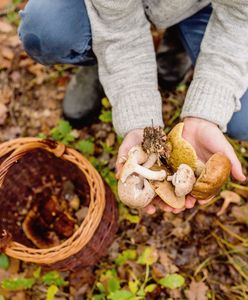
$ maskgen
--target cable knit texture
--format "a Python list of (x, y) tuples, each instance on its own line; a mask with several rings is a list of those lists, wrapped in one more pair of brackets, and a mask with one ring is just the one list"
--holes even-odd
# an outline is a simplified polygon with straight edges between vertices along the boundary
[[(113, 123), (118, 134), (123, 136), (132, 129), (150, 126), (152, 121), (155, 126), (163, 125), (161, 98), (158, 91), (155, 55), (150, 30), (150, 25), (146, 17), (159, 28), (166, 28), (188, 17), (207, 5), (211, 1), (203, 0), (171, 0), (85, 0), (92, 28), (93, 42), (93, 48), (98, 60), (100, 80), (113, 107)], [(248, 30), (248, 0), (212, 0), (213, 11), (202, 42), (200, 54), (197, 61), (193, 79), (186, 97), (182, 113), (182, 118), (189, 116), (199, 117), (216, 123), (224, 131), (234, 112), (240, 109), (240, 104), (239, 100), (248, 87), (248, 39), (246, 38)]]

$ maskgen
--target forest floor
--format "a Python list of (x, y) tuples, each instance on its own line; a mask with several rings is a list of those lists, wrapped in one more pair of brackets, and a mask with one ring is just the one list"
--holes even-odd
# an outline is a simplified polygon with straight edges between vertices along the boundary
[[(221, 215), (219, 212), (224, 201), (223, 197), (219, 195), (208, 204), (204, 206), (197, 205), (193, 208), (177, 215), (159, 212), (152, 216), (125, 207), (119, 204), (119, 229), (107, 256), (95, 265), (76, 272), (48, 272), (43, 268), (0, 255), (0, 300), (6, 299), (17, 300), (55, 299), (59, 300), (70, 299), (116, 299), (120, 300), (131, 299), (180, 299), (197, 300), (218, 299), (243, 300), (248, 298), (248, 186), (236, 183), (230, 179), (222, 190), (232, 191), (231, 197), (240, 196), (239, 204), (231, 204)], [(17, 34), (18, 17), (17, 10), (23, 7), (25, 1), (13, 1), (5, 0), (0, 2), (0, 143), (20, 137), (44, 136), (54, 138), (76, 148), (84, 154), (100, 172), (115, 193), (116, 185), (114, 170), (117, 151), (121, 140), (114, 131), (111, 121), (111, 108), (106, 98), (102, 102), (102, 111), (93, 124), (80, 130), (72, 128), (62, 117), (61, 105), (68, 82), (77, 69), (72, 66), (58, 65), (51, 67), (45, 67), (34, 62), (23, 50)], [(183, 82), (173, 91), (163, 91), (163, 113), (167, 132), (178, 122), (181, 108), (187, 90), (188, 82)], [(248, 143), (230, 140), (241, 161), (246, 175), (248, 174)]]

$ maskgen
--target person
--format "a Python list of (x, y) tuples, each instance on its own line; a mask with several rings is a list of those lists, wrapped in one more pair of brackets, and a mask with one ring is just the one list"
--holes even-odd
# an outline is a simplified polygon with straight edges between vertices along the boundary
[[(172, 1), (166, 0), (69, 0), (30, 0), (21, 14), (22, 20), (19, 30), (19, 35), (28, 54), (41, 64), (68, 63), (78, 65), (90, 64), (96, 59), (100, 80), (107, 96), (112, 104), (113, 122), (116, 132), (124, 138), (118, 152), (117, 165), (117, 176), (122, 166), (124, 158), (131, 147), (142, 142), (143, 128), (151, 125), (151, 119), (154, 126), (164, 126), (162, 118), (161, 98), (158, 88), (155, 54), (150, 29), (150, 22), (160, 29), (167, 28), (177, 24), (182, 41), (192, 60), (195, 65), (194, 76), (187, 93), (181, 115), (184, 125), (183, 137), (191, 143), (196, 150), (198, 157), (204, 162), (214, 153), (219, 151), (227, 155), (232, 165), (232, 176), (239, 181), (245, 180), (241, 165), (232, 147), (222, 132), (226, 132), (232, 137), (242, 140), (248, 140), (248, 40), (246, 36), (248, 29), (248, 2), (244, 0), (203, 0)], [(149, 213), (153, 213), (159, 207), (166, 211), (180, 212), (156, 201), (145, 209)], [(185, 208), (190, 208), (194, 206), (196, 199), (188, 197)], [(68, 115), (75, 113), (69, 110), (70, 105), (65, 100), (64, 108)], [(75, 108), (79, 109), (86, 105), (88, 100), (82, 100)]]

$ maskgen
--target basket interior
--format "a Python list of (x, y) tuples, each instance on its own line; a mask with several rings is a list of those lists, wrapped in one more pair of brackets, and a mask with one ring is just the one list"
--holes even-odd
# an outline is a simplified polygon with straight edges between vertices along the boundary
[[(13, 240), (29, 247), (36, 248), (35, 246), (25, 235), (22, 228), (22, 224), (27, 212), (38, 201), (43, 201), (51, 196), (55, 192), (60, 193), (59, 189), (61, 190), (65, 181), (69, 181), (72, 182), (75, 188), (75, 193), (80, 197), (80, 203), (84, 206), (88, 206), (90, 201), (90, 188), (84, 175), (77, 166), (70, 162), (56, 157), (53, 154), (41, 149), (37, 149), (29, 152), (24, 156), (13, 166), (9, 170), (6, 176), (2, 187), (0, 190), (0, 230), (5, 230), (11, 233), (13, 237)], [(5, 158), (6, 157), (1, 157), (0, 164)]]

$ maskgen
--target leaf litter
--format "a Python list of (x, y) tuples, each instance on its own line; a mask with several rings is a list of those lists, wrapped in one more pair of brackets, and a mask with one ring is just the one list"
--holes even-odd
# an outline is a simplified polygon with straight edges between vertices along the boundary
[[(85, 268), (73, 273), (68, 271), (55, 275), (70, 284), (60, 286), (52, 281), (48, 287), (42, 279), (47, 273), (46, 269), (12, 259), (3, 260), (3, 266), (0, 270), (1, 285), (0, 290), (0, 299), (28, 300), (33, 299), (91, 299), (156, 299), (184, 299), (195, 300), (218, 299), (248, 299), (248, 205), (248, 187), (229, 180), (223, 190), (240, 195), (240, 201), (227, 201), (220, 214), (222, 196), (218, 196), (208, 204), (188, 210), (177, 215), (159, 212), (152, 216), (119, 205), (120, 216), (118, 233), (108, 255), (93, 267)], [(72, 66), (61, 66), (45, 67), (36, 63), (24, 52), (16, 32), (17, 10), (24, 7), (25, 1), (5, 1), (0, 4), (1, 15), (0, 20), (0, 142), (24, 136), (52, 136), (62, 117), (61, 104), (68, 82), (77, 69)], [(66, 134), (62, 134), (62, 140), (80, 150), (101, 173), (115, 191), (114, 168), (118, 146), (122, 140), (116, 136), (111, 124), (112, 117), (109, 102), (104, 97), (102, 113), (94, 124), (79, 130), (64, 126)], [(189, 81), (189, 79), (173, 91), (162, 91), (163, 101), (163, 114), (167, 133), (179, 120), (180, 112)], [(248, 168), (248, 143), (230, 140), (241, 161), (246, 175)], [(19, 285), (19, 291), (4, 288), (7, 283)], [(83, 208), (78, 217), (83, 218), (87, 212)], [(156, 42), (159, 35), (154, 33)], [(188, 79), (192, 78), (190, 73)]]

